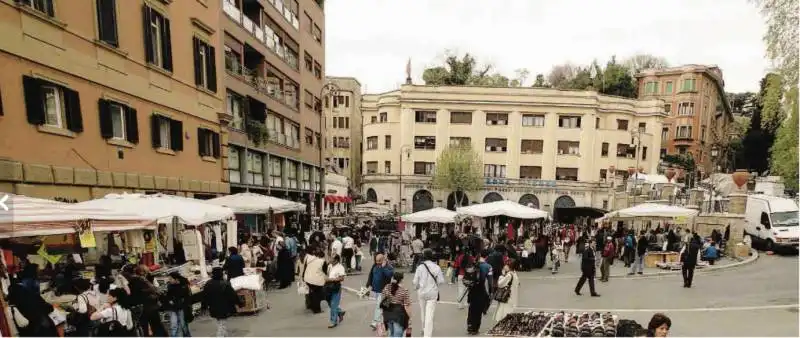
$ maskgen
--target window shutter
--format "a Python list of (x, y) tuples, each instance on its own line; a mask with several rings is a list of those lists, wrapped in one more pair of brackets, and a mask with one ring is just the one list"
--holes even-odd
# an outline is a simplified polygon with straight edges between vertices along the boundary
[(118, 38), (116, 14), (116, 7), (115, 0), (97, 0), (98, 30), (99, 28), (99, 39), (118, 48)]
[(169, 119), (170, 126), (170, 130), (171, 146), (172, 150), (177, 151), (183, 151), (183, 137), (182, 122), (180, 121)]
[(143, 29), (145, 53), (146, 63), (155, 63), (154, 48), (152, 38), (150, 34), (151, 14), (151, 9), (147, 5), (143, 5)]
[(217, 91), (216, 65), (215, 56), (215, 48), (207, 45), (207, 54), (206, 52), (207, 58), (206, 72), (207, 80), (207, 88), (213, 92)]
[(83, 131), (82, 114), (80, 104), (80, 98), (78, 92), (68, 88), (62, 87), (61, 88), (64, 98), (66, 110), (67, 129), (74, 132), (79, 133)]
[(134, 144), (138, 144), (139, 141), (138, 124), (137, 110), (131, 107), (125, 107), (125, 122), (126, 136), (128, 141)]
[(207, 137), (206, 130), (202, 128), (197, 128), (197, 134), (198, 146), (199, 154), (202, 158), (203, 157), (208, 155), (204, 145), (205, 145), (205, 138)]
[(212, 137), (212, 147), (213, 145), (212, 152), (212, 156), (215, 158), (220, 158), (220, 137), (219, 133), (213, 132), (214, 133), (210, 133)]
[(46, 123), (43, 99), (41, 88), (41, 80), (27, 76), (23, 76), (23, 85), (27, 117), (28, 123), (35, 125), (42, 125)]
[(168, 18), (160, 17), (163, 21), (162, 26), (161, 36), (162, 40), (162, 50), (163, 68), (169, 71), (173, 71), (172, 55), (171, 50), (171, 35), (170, 22)]
[(104, 99), (98, 99), (98, 108), (99, 118), (100, 132), (102, 139), (109, 139), (113, 137), (113, 125), (110, 113), (110, 102)]
[(158, 115), (155, 114), (151, 115), (151, 136), (152, 144), (153, 148), (160, 148), (161, 146), (160, 134), (159, 129), (159, 123), (161, 119), (162, 118)]
[(54, 6), (53, 1), (55, 0), (45, 0), (46, 10), (48, 16), (53, 17), (54, 17)]
[(197, 37), (193, 37), (193, 48), (194, 64), (194, 68), (195, 84), (199, 86), (202, 84), (202, 69), (203, 65), (201, 65), (201, 58), (200, 49), (201, 47), (199, 39)]

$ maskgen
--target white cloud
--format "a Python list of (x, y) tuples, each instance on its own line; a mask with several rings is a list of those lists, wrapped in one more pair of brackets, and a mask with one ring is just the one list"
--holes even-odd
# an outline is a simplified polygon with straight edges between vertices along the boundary
[(515, 68), (528, 68), (532, 78), (538, 73), (547, 73), (553, 65), (564, 62), (589, 63), (595, 58), (603, 62), (613, 55), (622, 58), (635, 53), (649, 53), (667, 58), (671, 64), (716, 64), (723, 69), (727, 92), (757, 91), (759, 81), (770, 65), (764, 56), (762, 37), (766, 26), (757, 10), (748, 0), (679, 0), (663, 1), (617, 0), (594, 1), (588, 0), (334, 0), (326, 2), (326, 74), (334, 76), (354, 76), (372, 93), (396, 89), (405, 80), (405, 66), (408, 58), (412, 58), (412, 71), (415, 83), (422, 83), (421, 72), (425, 67), (439, 62), (445, 49), (471, 53), (481, 61), (493, 63), (500, 72), (512, 77)]

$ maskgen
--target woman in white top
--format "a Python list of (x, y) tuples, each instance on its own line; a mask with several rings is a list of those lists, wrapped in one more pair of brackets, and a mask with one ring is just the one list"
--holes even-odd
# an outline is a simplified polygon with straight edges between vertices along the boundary
[(249, 240), (242, 243), (239, 249), (239, 252), (243, 259), (245, 264), (246, 269), (247, 268), (251, 267), (252, 257), (252, 252), (250, 248), (249, 241)]
[(114, 289), (109, 291), (108, 298), (108, 303), (106, 303), (102, 309), (97, 311), (90, 316), (90, 320), (98, 320), (104, 323), (115, 321), (119, 323), (122, 327), (118, 329), (125, 332), (121, 333), (132, 336), (134, 325), (131, 311), (127, 307), (122, 305), (128, 303), (124, 300), (128, 295), (123, 289)]
[(516, 272), (508, 263), (503, 268), (502, 274), (498, 281), (497, 289), (508, 287), (510, 287), (510, 293), (507, 302), (498, 302), (498, 305), (495, 316), (495, 320), (498, 321), (502, 320), (507, 314), (514, 312), (515, 309), (518, 303), (520, 281)]

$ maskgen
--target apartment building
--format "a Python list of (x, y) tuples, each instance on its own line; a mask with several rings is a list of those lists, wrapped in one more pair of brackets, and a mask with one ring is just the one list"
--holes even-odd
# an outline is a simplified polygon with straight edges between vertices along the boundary
[(325, 102), (324, 109), (327, 146), (325, 156), (328, 163), (337, 168), (337, 172), (342, 174), (348, 178), (353, 187), (359, 187), (361, 175), (361, 154), (363, 150), (362, 141), (361, 84), (353, 77), (328, 77), (328, 82), (332, 83), (338, 90), (337, 95), (329, 97)]
[(668, 115), (664, 122), (662, 133), (661, 155), (670, 154), (690, 154), (699, 165), (700, 170), (710, 174), (713, 165), (711, 147), (725, 143), (730, 136), (726, 134), (729, 126), (733, 121), (730, 105), (725, 94), (722, 70), (716, 66), (694, 65), (686, 65), (672, 68), (646, 70), (636, 75), (639, 87), (639, 97), (643, 99), (659, 98), (665, 102), (664, 109)]
[(662, 100), (638, 100), (607, 96), (591, 91), (564, 91), (555, 89), (466, 87), (403, 85), (400, 90), (374, 95), (363, 95), (364, 140), (362, 191), (368, 200), (400, 208), (405, 213), (439, 206), (455, 209), (456, 192), (435, 190), (431, 185), (438, 155), (450, 144), (469, 144), (482, 156), (485, 182), (483, 190), (470, 192), (466, 196), (470, 204), (507, 199), (549, 211), (556, 207), (585, 206), (608, 209), (612, 202), (612, 185), (627, 177), (629, 169), (639, 168), (643, 173), (655, 172), (658, 164), (658, 150), (661, 144), (660, 135), (664, 113)]
[(228, 134), (228, 143), (223, 156), (227, 165), (227, 178), (231, 186), (231, 192), (250, 191), (303, 202), (316, 209), (320, 204), (323, 176), (321, 163), (322, 139), (321, 118), (322, 100), (328, 93), (323, 92), (324, 74), (324, 17), (322, 0), (268, 0), (262, 1), (222, 0), (221, 31), (225, 63), (224, 80), (225, 110), (229, 120), (225, 129)]
[(229, 187), (223, 178), (221, 146), (226, 141), (221, 137), (218, 112), (223, 110), (224, 87), (217, 85), (223, 54), (215, 42), (219, 39), (220, 2), (213, 0), (181, 1), (153, 0), (0, 0), (0, 93), (0, 191), (65, 201), (81, 201), (99, 197), (112, 192), (163, 192), (206, 199), (229, 192)]

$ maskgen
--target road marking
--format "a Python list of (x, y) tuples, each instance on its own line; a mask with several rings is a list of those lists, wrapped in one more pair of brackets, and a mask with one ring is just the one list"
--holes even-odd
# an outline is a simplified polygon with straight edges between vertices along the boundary
[(4, 211), (9, 211), (9, 207), (5, 204), (8, 199), (9, 199), (9, 194), (8, 196), (7, 194), (0, 198), (0, 207), (4, 209)]

